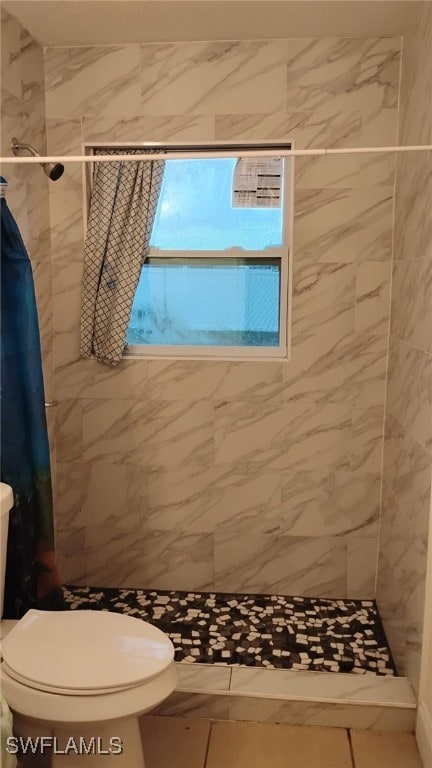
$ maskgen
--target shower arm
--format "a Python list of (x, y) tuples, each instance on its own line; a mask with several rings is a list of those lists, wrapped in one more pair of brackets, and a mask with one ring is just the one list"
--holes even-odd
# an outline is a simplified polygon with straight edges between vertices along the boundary
[(19, 142), (17, 138), (13, 136), (12, 141), (12, 149), (15, 155), (21, 151), (27, 151), (33, 156), (38, 158), (39, 154), (30, 144)]
[[(46, 176), (52, 181), (56, 181), (63, 175), (64, 169), (64, 165), (56, 162), (48, 162), (43, 160), (40, 155), (33, 146), (27, 143), (19, 142), (17, 138), (13, 136), (12, 141), (12, 150), (14, 155), (20, 157), (21, 160), (26, 160), (34, 158), (37, 158), (39, 163), (43, 169)], [(31, 158), (21, 158), (20, 155), (21, 151), (28, 152), (31, 156)]]

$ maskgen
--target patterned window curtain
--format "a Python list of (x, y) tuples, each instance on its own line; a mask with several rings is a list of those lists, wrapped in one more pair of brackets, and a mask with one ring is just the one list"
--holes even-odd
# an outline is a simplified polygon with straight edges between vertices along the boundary
[[(120, 361), (125, 348), (127, 331), (131, 309), (142, 267), (148, 255), (151, 234), (164, 173), (164, 161), (112, 162), (95, 163), (95, 167), (85, 247), (85, 259), (82, 298), (81, 333), (81, 357), (95, 356), (100, 362), (116, 366)], [(122, 150), (121, 154), (143, 154), (141, 149)], [(121, 150), (99, 150), (104, 154), (116, 154)]]

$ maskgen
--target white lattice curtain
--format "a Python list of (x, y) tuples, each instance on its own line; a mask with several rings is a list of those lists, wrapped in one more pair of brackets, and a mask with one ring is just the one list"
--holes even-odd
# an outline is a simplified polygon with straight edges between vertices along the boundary
[[(94, 173), (86, 240), (82, 300), (81, 327), (81, 357), (95, 356), (101, 362), (111, 365), (118, 365), (124, 351), (130, 314), (142, 267), (148, 255), (150, 239), (164, 172), (164, 161), (114, 161), (96, 163)], [(141, 154), (142, 150), (134, 149), (121, 150), (122, 154)]]

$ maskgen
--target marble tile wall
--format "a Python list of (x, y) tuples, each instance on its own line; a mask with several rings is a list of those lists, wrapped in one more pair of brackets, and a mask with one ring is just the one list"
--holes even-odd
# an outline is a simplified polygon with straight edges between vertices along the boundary
[[(21, 141), (33, 144), (42, 154), (46, 152), (46, 122), (44, 68), (44, 56), (42, 47), (17, 21), (2, 8), (1, 19), (1, 155), (11, 155), (11, 140), (14, 135)], [(32, 263), (39, 318), (45, 386), (47, 399), (53, 399), (53, 335), (52, 312), (52, 276), (48, 180), (39, 166), (20, 166), (9, 165), (2, 171), (8, 182), (7, 195), (8, 204), (18, 224)], [(52, 412), (47, 412), (50, 435), (53, 473), (55, 472), (55, 445), (54, 420)]]
[[(66, 580), (103, 586), (118, 585), (295, 593), (320, 596), (371, 597), (374, 593), (380, 505), (380, 486), (391, 273), (394, 158), (384, 155), (299, 159), (295, 169), (292, 359), (285, 363), (213, 361), (125, 360), (115, 371), (90, 360), (79, 361), (79, 311), (83, 253), (82, 170), (71, 166), (50, 194), (54, 292), (54, 350), (58, 427), (58, 500), (59, 541), (64, 543), (63, 575)], [(45, 49), (47, 127), (49, 152), (79, 152), (83, 142), (249, 140), (293, 141), (297, 147), (394, 144), (396, 137), (401, 39), (330, 39), (127, 45)]]
[[(421, 653), (432, 465), (432, 154), (398, 155), (395, 194), (395, 217), (390, 349), (385, 434), (383, 500), (377, 588), (377, 599), (389, 641), (400, 672), (408, 676), (417, 690)], [(418, 15), (415, 31), (405, 38), (402, 69), (399, 134), (401, 144), (432, 144), (432, 6), (426, 2)]]

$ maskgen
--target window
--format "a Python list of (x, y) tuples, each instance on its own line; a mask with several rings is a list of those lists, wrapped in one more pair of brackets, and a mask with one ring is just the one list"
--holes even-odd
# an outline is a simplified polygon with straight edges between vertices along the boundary
[[(229, 147), (219, 144), (208, 147), (180, 147), (186, 158), (166, 160), (163, 181), (152, 232), (150, 254), (142, 270), (131, 313), (127, 338), (128, 354), (197, 357), (286, 357), (287, 353), (290, 219), (292, 210), (290, 198), (290, 160), (277, 156), (280, 145)], [(275, 149), (275, 156), (255, 157), (247, 152), (271, 149)], [(212, 151), (229, 150), (236, 153), (236, 157), (211, 157)], [(204, 150), (209, 157), (194, 157), (194, 152)], [(163, 149), (179, 151), (179, 146)]]

